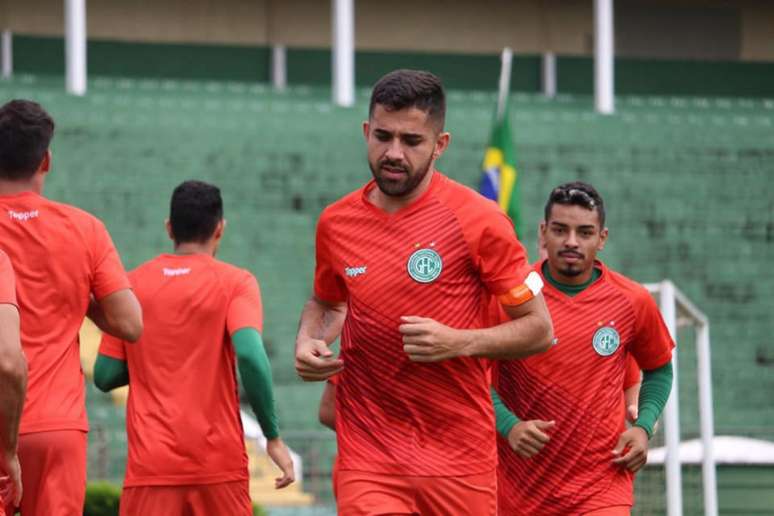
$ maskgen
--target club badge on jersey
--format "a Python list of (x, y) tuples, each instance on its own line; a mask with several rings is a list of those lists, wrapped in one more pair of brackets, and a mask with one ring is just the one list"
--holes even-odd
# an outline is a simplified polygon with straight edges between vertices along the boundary
[(610, 326), (605, 326), (598, 329), (593, 336), (592, 343), (593, 347), (597, 354), (604, 357), (612, 355), (620, 347), (620, 336), (616, 329)]
[(430, 283), (439, 278), (443, 268), (443, 261), (440, 255), (434, 249), (428, 248), (423, 248), (417, 250), (411, 254), (407, 262), (407, 270), (410, 277), (419, 283)]

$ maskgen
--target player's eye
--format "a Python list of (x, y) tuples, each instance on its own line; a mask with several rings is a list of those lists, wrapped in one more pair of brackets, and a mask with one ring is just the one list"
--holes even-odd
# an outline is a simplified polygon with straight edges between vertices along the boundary
[(390, 141), (391, 137), (392, 136), (388, 133), (380, 132), (376, 132), (375, 135), (376, 139), (380, 141), (385, 142)]
[(422, 139), (418, 137), (406, 137), (408, 138), (404, 138), (404, 140), (405, 144), (409, 146), (414, 147), (418, 145), (422, 142)]

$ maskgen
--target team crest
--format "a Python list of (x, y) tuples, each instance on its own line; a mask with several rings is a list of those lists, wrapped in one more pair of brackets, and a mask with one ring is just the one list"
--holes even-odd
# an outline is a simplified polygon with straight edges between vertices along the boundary
[(407, 264), (407, 271), (411, 278), (420, 283), (428, 283), (432, 282), (438, 278), (442, 272), (443, 264), (441, 257), (435, 250), (427, 248), (416, 250), (409, 258)]
[(593, 337), (593, 348), (600, 356), (610, 356), (617, 350), (620, 345), (620, 337), (617, 331), (613, 328), (609, 326), (605, 326), (596, 331)]

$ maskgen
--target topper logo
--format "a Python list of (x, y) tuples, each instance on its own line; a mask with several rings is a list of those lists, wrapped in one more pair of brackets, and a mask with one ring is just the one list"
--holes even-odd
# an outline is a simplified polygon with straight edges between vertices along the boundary
[(15, 220), (23, 222), (35, 218), (39, 217), (39, 210), (35, 210), (24, 212), (19, 212), (12, 210), (8, 210), (9, 217), (13, 220)]
[(169, 277), (185, 275), (191, 272), (191, 268), (168, 268), (164, 267), (163, 272), (164, 276), (169, 276)]
[(345, 270), (345, 274), (349, 277), (354, 277), (365, 274), (367, 271), (367, 266), (360, 266), (358, 267), (346, 267)]

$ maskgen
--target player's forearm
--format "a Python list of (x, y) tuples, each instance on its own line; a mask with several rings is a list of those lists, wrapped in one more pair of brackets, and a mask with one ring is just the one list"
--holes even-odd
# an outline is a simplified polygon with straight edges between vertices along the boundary
[(649, 371), (644, 371), (642, 383), (639, 398), (638, 417), (634, 425), (644, 429), (647, 433), (648, 437), (652, 437), (655, 424), (661, 414), (671, 392), (673, 376), (673, 371), (671, 361), (660, 368)]
[(490, 391), (495, 413), (497, 431), (504, 439), (508, 439), (508, 436), (511, 430), (519, 421), (516, 415), (510, 411), (499, 396), (494, 387), (490, 387)]
[(95, 364), (93, 373), (95, 386), (103, 392), (108, 392), (116, 388), (124, 386), (129, 384), (129, 371), (126, 361), (110, 357), (102, 354), (98, 354)]
[(0, 317), (0, 449), (7, 455), (16, 453), (18, 430), (25, 397), (27, 377), (27, 365), (19, 340), (19, 317), (15, 307), (8, 307), (8, 313), (3, 313)]
[(465, 347), (465, 355), (482, 358), (503, 359), (511, 359), (522, 358), (549, 350), (553, 337), (553, 327), (542, 297), (531, 300), (537, 305), (531, 310), (508, 322), (490, 328), (471, 330), (463, 330), (467, 343)]
[(300, 320), (297, 340), (304, 338), (318, 339), (324, 341), (329, 344), (336, 340), (341, 332), (347, 311), (346, 304), (342, 303), (338, 304), (331, 304), (325, 303), (313, 296), (308, 300), (303, 309)]
[(275, 404), (273, 391), (271, 366), (260, 335), (254, 328), (245, 328), (233, 333), (232, 340), (237, 358), (237, 362), (241, 380), (251, 406), (266, 438), (273, 439), (279, 436), (278, 420), (275, 409)]

